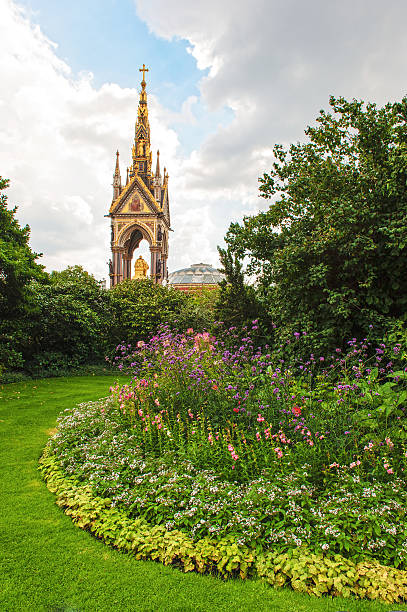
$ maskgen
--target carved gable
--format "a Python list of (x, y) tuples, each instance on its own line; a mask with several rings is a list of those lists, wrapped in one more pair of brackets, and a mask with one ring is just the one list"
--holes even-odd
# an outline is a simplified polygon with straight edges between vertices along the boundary
[(146, 213), (150, 213), (157, 214), (160, 210), (156, 203), (155, 203), (152, 195), (148, 192), (147, 188), (143, 185), (141, 180), (136, 176), (112, 205), (110, 213), (114, 215), (119, 214)]

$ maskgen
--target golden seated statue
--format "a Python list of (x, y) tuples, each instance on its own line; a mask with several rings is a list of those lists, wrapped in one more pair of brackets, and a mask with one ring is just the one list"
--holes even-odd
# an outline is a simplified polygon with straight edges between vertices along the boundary
[(141, 255), (140, 255), (136, 261), (134, 267), (134, 276), (133, 278), (138, 280), (147, 278), (147, 272), (149, 268), (148, 264), (146, 262)]

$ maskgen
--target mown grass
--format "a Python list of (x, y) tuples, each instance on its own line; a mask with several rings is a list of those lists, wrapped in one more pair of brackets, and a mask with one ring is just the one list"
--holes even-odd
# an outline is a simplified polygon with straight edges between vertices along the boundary
[(252, 611), (375, 612), (407, 608), (375, 602), (326, 598), (319, 599), (301, 595), (288, 590), (275, 590), (257, 581), (223, 581), (215, 577), (184, 574), (175, 569), (152, 562), (141, 562), (107, 547), (87, 533), (75, 527), (55, 504), (53, 495), (47, 490), (38, 473), (37, 462), (46, 441), (55, 426), (56, 417), (60, 411), (79, 402), (91, 400), (107, 395), (112, 379), (100, 375), (78, 378), (60, 378), (5, 385), (0, 388), (0, 610), (61, 611), (210, 611), (215, 610)]

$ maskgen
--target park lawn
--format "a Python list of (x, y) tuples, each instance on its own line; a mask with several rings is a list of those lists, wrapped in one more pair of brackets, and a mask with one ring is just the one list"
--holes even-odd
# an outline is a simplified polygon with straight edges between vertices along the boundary
[(93, 400), (107, 395), (115, 377), (88, 376), (82, 377), (47, 379), (0, 386), (0, 610), (59, 611), (185, 611), (231, 610), (235, 612), (248, 610), (333, 612), (375, 612), (400, 609), (400, 605), (330, 598), (317, 599), (287, 590), (275, 590), (258, 581), (222, 580), (216, 577), (187, 574), (154, 562), (142, 562), (108, 547), (87, 533), (74, 526), (68, 517), (55, 505), (53, 496), (42, 481), (37, 468), (39, 457), (48, 437), (52, 433), (59, 412), (79, 402)]

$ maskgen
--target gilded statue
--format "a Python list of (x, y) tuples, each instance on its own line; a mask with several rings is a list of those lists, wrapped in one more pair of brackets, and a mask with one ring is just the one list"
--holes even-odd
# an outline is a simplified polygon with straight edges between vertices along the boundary
[(134, 279), (145, 279), (147, 276), (147, 272), (149, 268), (148, 264), (146, 262), (141, 255), (140, 255), (136, 261), (134, 267)]

